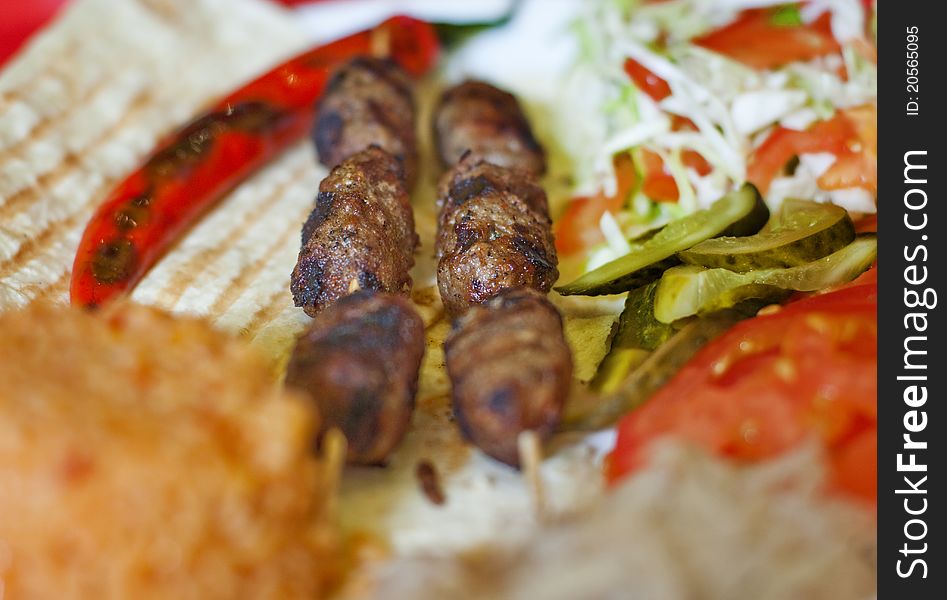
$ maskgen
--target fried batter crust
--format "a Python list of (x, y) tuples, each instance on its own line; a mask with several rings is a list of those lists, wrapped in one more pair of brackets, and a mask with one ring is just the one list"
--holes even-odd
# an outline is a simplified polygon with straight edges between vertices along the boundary
[(279, 390), (261, 358), (246, 345), (213, 330), (202, 321), (178, 318), (135, 305), (113, 306), (98, 315), (64, 307), (36, 305), (0, 316), (0, 532), (0, 588), (10, 598), (316, 598), (324, 596), (336, 564), (337, 540), (324, 515), (326, 470), (311, 453), (311, 440), (317, 425), (314, 413), (301, 397)]

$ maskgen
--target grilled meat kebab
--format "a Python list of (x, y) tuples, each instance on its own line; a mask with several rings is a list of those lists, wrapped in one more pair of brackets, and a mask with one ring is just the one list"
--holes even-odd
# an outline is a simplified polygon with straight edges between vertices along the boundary
[(311, 317), (342, 297), (362, 288), (400, 294), (412, 284), (409, 272), (414, 263), (414, 251), (418, 243), (411, 207), (400, 162), (382, 149), (372, 146), (344, 160), (321, 182), (313, 211), (302, 228), (302, 247), (291, 279), (291, 288), (296, 306), (302, 306)]
[(389, 60), (366, 56), (360, 56), (346, 63), (334, 72), (317, 107), (312, 136), (321, 162), (332, 169), (352, 155), (372, 145), (377, 145), (403, 163), (408, 188), (413, 183), (417, 169), (417, 151), (415, 105), (411, 80), (401, 67)]
[(307, 392), (317, 405), (321, 418), (321, 434), (332, 428), (340, 428), (348, 442), (348, 462), (358, 464), (382, 464), (406, 431), (413, 411), (425, 341), (423, 322), (408, 299), (402, 296), (364, 290), (344, 297), (317, 315), (308, 329), (297, 341), (287, 369), (286, 384)]
[(571, 384), (572, 358), (564, 336), (561, 316), (545, 296), (536, 290), (521, 287), (503, 291), (482, 305), (472, 307), (454, 323), (452, 331), (445, 344), (446, 365), (452, 383), (454, 412), (463, 435), (490, 456), (512, 466), (519, 466), (518, 434), (526, 430), (535, 430), (543, 439), (552, 434), (557, 426)]
[(359, 464), (382, 464), (403, 436), (411, 419), (424, 347), (424, 323), (407, 298), (400, 295), (411, 287), (410, 271), (418, 242), (408, 193), (416, 168), (415, 110), (410, 79), (392, 62), (360, 56), (336, 70), (318, 107), (312, 136), (321, 161), (334, 168), (321, 183), (315, 206), (302, 230), (302, 246), (291, 282), (294, 301), (315, 319), (298, 339), (288, 366), (287, 384), (305, 390), (322, 414), (322, 433), (338, 427), (348, 440), (348, 462)]
[(440, 159), (445, 167), (452, 167), (468, 152), (479, 158), (499, 166), (519, 168), (541, 176), (546, 168), (544, 151), (536, 139), (524, 114), (514, 96), (489, 84), (478, 81), (467, 81), (449, 89), (443, 94), (435, 111), (435, 140)]
[(441, 204), (436, 250), (438, 260), (437, 277), (441, 298), (448, 313), (455, 317), (472, 305), (480, 304), (504, 289), (523, 285), (545, 292), (550, 290), (558, 278), (557, 258), (545, 194), (533, 175), (521, 169), (501, 167), (485, 161), (474, 154), (467, 154), (442, 180), (438, 194)]
[(439, 187), (440, 211), (436, 244), (438, 284), (446, 310), (458, 319), (445, 346), (446, 364), (453, 388), (454, 413), (464, 436), (492, 457), (513, 466), (519, 466), (518, 435), (530, 429), (546, 440), (557, 427), (571, 382), (572, 362), (559, 313), (545, 296), (559, 276), (546, 195), (536, 178), (545, 170), (544, 154), (514, 96), (481, 82), (467, 82), (445, 92), (433, 119), (442, 162), (450, 166)]

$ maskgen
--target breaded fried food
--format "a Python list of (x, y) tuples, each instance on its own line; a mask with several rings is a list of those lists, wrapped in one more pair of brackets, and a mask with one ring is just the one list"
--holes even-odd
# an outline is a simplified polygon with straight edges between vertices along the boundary
[(335, 533), (327, 523), (325, 484), (330, 474), (310, 451), (317, 421), (306, 402), (275, 385), (262, 360), (245, 344), (212, 330), (206, 323), (132, 305), (113, 306), (98, 315), (64, 307), (34, 305), (23, 310), (0, 315), (0, 595), (9, 598), (318, 598), (324, 595), (338, 563)]

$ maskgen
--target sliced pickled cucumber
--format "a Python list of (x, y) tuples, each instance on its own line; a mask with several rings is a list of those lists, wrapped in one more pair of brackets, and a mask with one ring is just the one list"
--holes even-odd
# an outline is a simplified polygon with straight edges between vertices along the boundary
[(719, 235), (746, 236), (757, 232), (767, 221), (769, 213), (758, 192), (752, 185), (747, 184), (717, 201), (710, 207), (669, 223), (631, 252), (584, 275), (571, 283), (555, 288), (559, 293), (565, 295), (600, 295), (624, 292), (657, 280), (665, 270), (679, 263), (676, 254), (701, 242)]
[(676, 332), (676, 328), (671, 325), (659, 322), (654, 317), (654, 301), (657, 285), (657, 281), (632, 290), (627, 297), (624, 308), (615, 326), (609, 351), (599, 366), (595, 376), (591, 382), (591, 388), (596, 391), (607, 392), (614, 388), (629, 372), (646, 359), (650, 352), (658, 348)]
[(874, 234), (858, 236), (852, 243), (832, 254), (801, 266), (781, 269), (764, 269), (740, 273), (721, 268), (712, 269), (691, 265), (684, 265), (667, 270), (661, 278), (654, 301), (655, 319), (665, 323), (671, 323), (685, 317), (727, 307), (749, 298), (771, 299), (775, 301), (788, 290), (813, 291), (850, 281), (870, 267), (877, 255), (877, 239)]
[(593, 379), (589, 383), (590, 391), (601, 394), (607, 394), (616, 391), (631, 372), (635, 370), (651, 356), (651, 351), (639, 348), (629, 348), (612, 346), (600, 364)]
[(619, 320), (615, 336), (613, 340), (613, 347), (617, 344), (621, 347), (630, 347), (648, 350), (655, 350), (674, 334), (675, 330), (670, 324), (657, 321), (654, 316), (654, 303), (658, 285), (657, 281), (636, 289), (629, 293)]
[(707, 240), (679, 253), (678, 257), (684, 263), (711, 268), (723, 268), (738, 272), (769, 268), (787, 268), (800, 266), (833, 253), (852, 242), (855, 236), (854, 224), (847, 211), (835, 205), (803, 200), (786, 200), (770, 224), (757, 234), (743, 237), (723, 237)]
[(578, 393), (573, 395), (566, 407), (561, 429), (583, 431), (597, 430), (612, 426), (623, 416), (645, 402), (679, 371), (701, 347), (749, 315), (735, 310), (726, 310), (693, 320), (685, 325), (655, 351), (650, 353), (640, 350), (645, 358), (625, 371), (613, 371), (607, 385), (598, 390), (590, 390), (600, 393)]

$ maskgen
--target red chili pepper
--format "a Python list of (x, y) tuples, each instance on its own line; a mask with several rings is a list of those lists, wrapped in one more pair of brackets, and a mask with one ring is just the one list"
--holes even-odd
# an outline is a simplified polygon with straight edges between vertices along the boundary
[(95, 307), (131, 289), (157, 261), (194, 222), (240, 182), (310, 130), (316, 100), (321, 96), (332, 67), (359, 54), (386, 55), (417, 77), (433, 66), (440, 49), (434, 25), (401, 15), (390, 18), (371, 30), (360, 32), (306, 52), (286, 62), (228, 95), (210, 110), (164, 140), (138, 170), (125, 179), (112, 192), (88, 223), (74, 261), (71, 284), (72, 304)]

